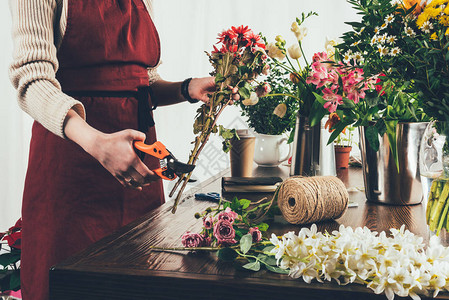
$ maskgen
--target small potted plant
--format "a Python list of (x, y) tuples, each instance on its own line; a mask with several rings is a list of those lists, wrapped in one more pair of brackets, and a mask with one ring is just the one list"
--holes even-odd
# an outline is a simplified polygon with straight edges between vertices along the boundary
[[(349, 164), (349, 159), (352, 148), (354, 132), (353, 132), (355, 128), (353, 126), (349, 125), (340, 133), (334, 141), (336, 169), (343, 169), (348, 168)], [(328, 120), (325, 125), (325, 128), (329, 128), (329, 132), (334, 131), (334, 127), (340, 120), (339, 116), (335, 113), (331, 113)]]
[(264, 81), (259, 84), (252, 98), (253, 102), (242, 101), (237, 104), (240, 106), (242, 116), (247, 117), (247, 124), (256, 134), (256, 144), (254, 158), (255, 162), (260, 166), (276, 166), (290, 156), (290, 152), (286, 155), (281, 155), (280, 147), (282, 143), (291, 143), (292, 138), (288, 139), (285, 135), (291, 132), (296, 120), (296, 113), (298, 109), (298, 101), (287, 95), (291, 94), (292, 82), (286, 79), (286, 71), (279, 68), (272, 62), (270, 66), (271, 71)]

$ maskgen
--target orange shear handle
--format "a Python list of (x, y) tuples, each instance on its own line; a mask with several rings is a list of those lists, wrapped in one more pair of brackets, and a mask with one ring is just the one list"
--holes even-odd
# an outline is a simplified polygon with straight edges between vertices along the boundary
[[(145, 144), (144, 142), (140, 141), (135, 141), (134, 146), (139, 150), (160, 159), (161, 160), (168, 156), (170, 154), (166, 148), (161, 142), (157, 141), (151, 145)], [(160, 168), (152, 170), (154, 173), (163, 179), (170, 180), (174, 180), (177, 176), (171, 172), (167, 172), (167, 166)]]
[(170, 154), (166, 148), (161, 142), (157, 141), (151, 145), (145, 144), (144, 142), (140, 141), (134, 141), (134, 146), (139, 150), (155, 157), (160, 159), (164, 159), (166, 157)]

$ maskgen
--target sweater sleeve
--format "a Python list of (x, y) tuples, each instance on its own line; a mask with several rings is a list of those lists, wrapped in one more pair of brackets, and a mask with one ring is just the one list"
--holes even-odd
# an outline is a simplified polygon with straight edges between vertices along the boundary
[(85, 119), (85, 111), (83, 105), (78, 101), (62, 92), (60, 84), (56, 78), (58, 63), (56, 53), (56, 47), (54, 43), (54, 26), (56, 14), (56, 0), (10, 0), (9, 3), (13, 21), (12, 28), (12, 34), (14, 47), (13, 60), (9, 69), (10, 79), (17, 91), (19, 105), (24, 111), (50, 131), (59, 136), (65, 138), (63, 131), (63, 123), (69, 110), (74, 109), (81, 117)]

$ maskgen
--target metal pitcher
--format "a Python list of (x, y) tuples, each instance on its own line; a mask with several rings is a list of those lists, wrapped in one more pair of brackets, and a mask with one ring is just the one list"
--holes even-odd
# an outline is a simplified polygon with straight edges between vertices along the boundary
[(335, 157), (334, 147), (333, 143), (327, 145), (330, 134), (324, 127), (324, 122), (312, 127), (309, 124), (309, 119), (306, 117), (298, 114), (296, 118), (295, 133), (294, 135), (292, 161), (290, 171), (290, 175), (313, 176), (336, 176)]
[(366, 131), (368, 127), (359, 127), (360, 145), (364, 181), (367, 200), (371, 202), (394, 205), (410, 205), (422, 203), (423, 197), (423, 193), (419, 168), (419, 150), (421, 138), (427, 126), (428, 122), (416, 122), (414, 123), (399, 123), (396, 128), (397, 145), (397, 149), (399, 164), (399, 172), (394, 158), (390, 148), (390, 144), (386, 134), (381, 138), (379, 138), (379, 151), (373, 150), (366, 139)]

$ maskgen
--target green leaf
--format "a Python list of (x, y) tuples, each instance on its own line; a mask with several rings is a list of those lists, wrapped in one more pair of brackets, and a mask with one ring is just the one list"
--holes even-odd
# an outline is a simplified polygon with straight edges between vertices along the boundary
[(218, 258), (226, 262), (232, 262), (238, 255), (235, 250), (234, 250), (230, 248), (223, 248), (219, 250), (218, 249), (217, 254)]
[(252, 245), (252, 238), (251, 234), (247, 233), (249, 234), (244, 235), (240, 240), (240, 249), (243, 254), (246, 254), (250, 249)]
[(385, 124), (387, 128), (387, 132), (386, 133), (389, 140), (390, 146), (390, 148), (392, 152), (393, 157), (394, 157), (398, 173), (399, 173), (399, 162), (397, 149), (396, 132), (396, 128), (398, 121), (399, 120), (388, 120), (390, 121), (385, 121)]
[(314, 126), (318, 124), (319, 124), (322, 119), (328, 112), (323, 106), (327, 101), (322, 98), (322, 96), (317, 94), (318, 93), (313, 93), (315, 97), (315, 101), (313, 101), (313, 102), (309, 117), (310, 122), (310, 126)]
[(248, 89), (244, 87), (240, 87), (238, 91), (239, 95), (243, 98), (241, 99), (249, 99), (250, 97), (250, 90), (248, 90)]
[(256, 272), (260, 270), (260, 263), (257, 261), (253, 261), (255, 262), (251, 262), (244, 265), (242, 267), (246, 269), (251, 270)]
[(242, 209), (245, 209), (249, 207), (251, 203), (251, 201), (247, 199), (240, 199), (239, 202)]
[(379, 144), (378, 131), (376, 127), (374, 126), (370, 126), (366, 129), (365, 134), (365, 135), (370, 147), (375, 151), (378, 151), (379, 149)]
[(269, 252), (273, 249), (274, 249), (275, 246), (273, 245), (272, 245), (265, 247), (263, 250), (263, 252)]
[(267, 269), (268, 270), (275, 273), (284, 274), (289, 274), (289, 271), (284, 269), (282, 269), (278, 267), (274, 267), (269, 265), (265, 265), (265, 266)]
[(256, 228), (257, 226), (259, 230), (263, 232), (268, 230), (269, 226), (267, 223), (261, 223), (256, 226)]
[(225, 81), (225, 77), (221, 74), (216, 74), (215, 77), (215, 84), (217, 85), (222, 82)]
[(268, 265), (275, 266), (277, 265), (277, 261), (275, 257), (270, 255), (260, 254), (257, 257), (260, 261)]
[(232, 201), (230, 206), (231, 210), (235, 212), (236, 211), (240, 208), (240, 203), (237, 197), (234, 197)]

